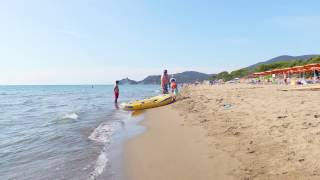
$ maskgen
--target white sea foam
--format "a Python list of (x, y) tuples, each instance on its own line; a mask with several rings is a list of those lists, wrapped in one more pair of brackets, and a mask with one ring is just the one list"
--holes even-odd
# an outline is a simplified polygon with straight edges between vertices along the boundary
[(65, 124), (72, 123), (77, 122), (75, 121), (79, 119), (79, 115), (76, 113), (69, 113), (67, 114), (66, 114), (54, 120), (54, 123), (59, 124)]
[(107, 153), (107, 146), (110, 142), (111, 137), (114, 132), (114, 126), (111, 124), (106, 123), (102, 123), (94, 130), (88, 138), (96, 142), (103, 143), (105, 146), (103, 150), (101, 152), (99, 156), (96, 161), (94, 169), (91, 173), (90, 176), (88, 180), (93, 180), (101, 174), (104, 170), (108, 162)]
[(100, 154), (96, 161), (94, 170), (91, 173), (89, 178), (87, 179), (90, 180), (95, 180), (104, 170), (108, 162), (108, 160), (106, 150), (103, 150)]
[(122, 109), (124, 109), (124, 108), (126, 104), (127, 103), (122, 103), (118, 106)]
[(110, 139), (114, 131), (114, 126), (113, 128), (112, 124), (102, 123), (104, 124), (100, 124), (91, 134), (88, 138), (91, 140), (101, 143), (109, 143), (110, 141)]
[(61, 118), (64, 119), (71, 119), (75, 120), (79, 119), (79, 115), (76, 113), (69, 113), (65, 115)]

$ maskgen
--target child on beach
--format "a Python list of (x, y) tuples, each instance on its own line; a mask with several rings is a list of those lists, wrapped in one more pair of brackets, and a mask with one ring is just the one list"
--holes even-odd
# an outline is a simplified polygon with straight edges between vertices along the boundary
[(119, 95), (120, 90), (119, 92), (119, 88), (118, 84), (119, 86), (119, 81), (116, 81), (115, 83), (114, 90), (114, 94), (115, 98), (114, 102), (117, 103)]
[(178, 94), (178, 89), (176, 81), (173, 77), (171, 80), (171, 86), (172, 94), (175, 98)]

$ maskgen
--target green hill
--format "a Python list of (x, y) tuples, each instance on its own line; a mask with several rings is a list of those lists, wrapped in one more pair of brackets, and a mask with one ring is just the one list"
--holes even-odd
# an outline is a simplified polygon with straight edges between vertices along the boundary
[(319, 55), (305, 55), (297, 56), (281, 55), (283, 56), (279, 56), (266, 61), (257, 63), (248, 67), (249, 69), (253, 69), (261, 65), (271, 64), (273, 63), (285, 61), (289, 61), (302, 60), (304, 61)]
[[(211, 75), (194, 71), (186, 71), (184, 72), (170, 75), (170, 77), (172, 77), (176, 79), (178, 83), (190, 83), (198, 81), (208, 80)], [(152, 75), (147, 77), (143, 80), (138, 82), (140, 84), (160, 84), (160, 75)]]

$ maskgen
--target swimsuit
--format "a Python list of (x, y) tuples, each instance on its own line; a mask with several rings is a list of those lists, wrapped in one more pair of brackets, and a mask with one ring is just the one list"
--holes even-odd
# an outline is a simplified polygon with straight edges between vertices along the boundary
[(116, 87), (114, 89), (114, 95), (117, 100), (119, 96), (119, 89), (120, 88)]
[(119, 97), (119, 92), (115, 92), (114, 94), (116, 99), (117, 98)]

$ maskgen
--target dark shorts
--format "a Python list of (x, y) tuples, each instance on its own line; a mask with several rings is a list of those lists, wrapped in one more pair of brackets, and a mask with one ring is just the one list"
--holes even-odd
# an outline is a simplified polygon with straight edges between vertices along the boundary
[(163, 90), (163, 94), (168, 94), (169, 90), (168, 92), (168, 84), (164, 85), (162, 88)]
[(116, 99), (118, 99), (119, 95), (119, 93), (114, 93)]

